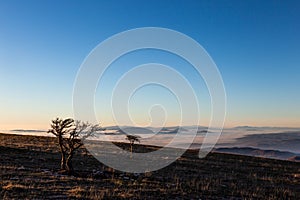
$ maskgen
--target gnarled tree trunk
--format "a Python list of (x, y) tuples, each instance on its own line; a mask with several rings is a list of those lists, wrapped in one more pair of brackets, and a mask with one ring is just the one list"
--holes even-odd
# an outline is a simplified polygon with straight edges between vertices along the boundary
[(75, 153), (71, 152), (70, 152), (67, 157), (66, 164), (66, 169), (69, 175), (75, 174), (74, 173), (74, 169), (72, 164), (73, 154)]
[(60, 146), (61, 158), (61, 170), (66, 170), (66, 155), (65, 151), (63, 147), (63, 139), (60, 135), (58, 138), (59, 148)]
[(66, 170), (66, 158), (65, 153), (61, 152), (61, 167), (60, 165), (61, 170)]

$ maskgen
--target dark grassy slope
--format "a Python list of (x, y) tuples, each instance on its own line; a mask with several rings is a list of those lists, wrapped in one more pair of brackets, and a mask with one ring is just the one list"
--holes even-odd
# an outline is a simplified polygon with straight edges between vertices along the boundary
[[(55, 138), (51, 138), (31, 136), (21, 136), (0, 134), (0, 199), (102, 199), (121, 199), (125, 198), (142, 199), (223, 199), (300, 199), (300, 163), (218, 153), (211, 153), (204, 159), (197, 158), (197, 151), (189, 151), (173, 164), (161, 170), (138, 175), (119, 172), (104, 166), (84, 151), (79, 152), (75, 157), (74, 165), (78, 173), (78, 177), (68, 177), (59, 173), (59, 162), (60, 158), (55, 145)], [(154, 148), (150, 147), (140, 146), (137, 148)], [(118, 144), (127, 148), (127, 144)]]

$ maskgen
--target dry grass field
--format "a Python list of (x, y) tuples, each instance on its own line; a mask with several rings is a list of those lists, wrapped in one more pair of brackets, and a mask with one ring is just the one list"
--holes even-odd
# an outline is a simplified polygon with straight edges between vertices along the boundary
[[(77, 172), (77, 176), (67, 176), (59, 171), (60, 155), (54, 138), (31, 136), (24, 136), (0, 134), (0, 199), (126, 199), (300, 199), (300, 163), (235, 155), (216, 153), (211, 153), (204, 159), (199, 159), (196, 151), (189, 150), (178, 160), (166, 168), (153, 172), (149, 172), (142, 174), (130, 174), (117, 171), (103, 165), (83, 149), (78, 152), (74, 159), (74, 167)], [(145, 149), (154, 148), (140, 145), (136, 148)], [(129, 144), (118, 144), (126, 148)]]

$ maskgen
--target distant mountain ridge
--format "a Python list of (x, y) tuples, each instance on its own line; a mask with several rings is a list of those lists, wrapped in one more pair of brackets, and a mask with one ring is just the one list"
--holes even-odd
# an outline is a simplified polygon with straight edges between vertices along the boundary
[(41, 130), (27, 129), (14, 129), (9, 131), (16, 132), (26, 132), (31, 133), (44, 132), (48, 132), (45, 130)]
[[(103, 127), (108, 131), (115, 131), (115, 134), (152, 134), (156, 133), (161, 134), (176, 134), (179, 130), (185, 132), (189, 131), (190, 127), (183, 126), (179, 127), (180, 126), (161, 127), (143, 127), (125, 126), (110, 126), (108, 127)], [(208, 129), (206, 127), (201, 127), (201, 126), (197, 129), (202, 130), (204, 129), (202, 128)], [(193, 125), (193, 129), (196, 129), (197, 127), (195, 128)]]
[(292, 129), (299, 130), (300, 128), (300, 127), (280, 127), (264, 126), (250, 126), (244, 125), (246, 126), (236, 126), (232, 128), (235, 129)]
[(293, 161), (300, 162), (300, 154), (298, 154), (286, 151), (272, 150), (267, 150), (249, 147), (232, 147), (230, 148), (218, 148), (214, 150), (215, 152), (226, 153), (236, 154), (243, 155), (251, 156), (268, 158), (284, 160), (288, 160)]

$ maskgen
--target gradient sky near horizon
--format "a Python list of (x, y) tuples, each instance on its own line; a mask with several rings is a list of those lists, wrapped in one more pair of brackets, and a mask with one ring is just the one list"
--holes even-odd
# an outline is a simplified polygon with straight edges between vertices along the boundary
[[(51, 120), (57, 116), (64, 117), (72, 117), (72, 95), (75, 78), (81, 64), (90, 51), (107, 38), (120, 32), (139, 27), (164, 27), (184, 33), (194, 39), (203, 46), (216, 63), (223, 78), (227, 94), (227, 111), (226, 126), (237, 126), (242, 125), (300, 127), (300, 1), (292, 1), (236, 1), (180, 1), (176, 0), (130, 1), (66, 1), (0, 0), (0, 11), (0, 130), (20, 128), (29, 129), (47, 129)], [(124, 70), (139, 64), (150, 62), (160, 62), (172, 65), (189, 79), (194, 88), (199, 91), (198, 96), (201, 100), (202, 89), (204, 94), (201, 106), (203, 112), (202, 125), (207, 125), (209, 118), (209, 101), (204, 87), (190, 69), (182, 61), (160, 52), (138, 52), (116, 62), (106, 78), (106, 92), (111, 88), (109, 80), (117, 80)], [(146, 88), (134, 97), (136, 103), (132, 113), (141, 125), (146, 124), (149, 116), (140, 113), (141, 106), (157, 101), (151, 95), (166, 93), (157, 97), (164, 102), (174, 102), (167, 105), (171, 111), (177, 104), (173, 97), (161, 88), (155, 86)], [(105, 115), (107, 111), (100, 100), (107, 93), (98, 90), (95, 96), (97, 101), (95, 107)], [(103, 125), (114, 125), (110, 118), (101, 120)], [(168, 125), (176, 125), (176, 110)], [(125, 67), (118, 71), (118, 63)]]

